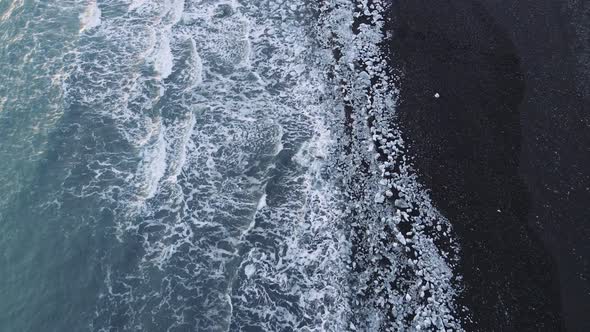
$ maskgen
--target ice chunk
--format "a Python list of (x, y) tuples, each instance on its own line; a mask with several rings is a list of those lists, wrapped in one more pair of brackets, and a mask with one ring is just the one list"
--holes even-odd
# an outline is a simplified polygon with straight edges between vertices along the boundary
[(396, 199), (394, 203), (396, 207), (400, 208), (401, 209), (405, 209), (409, 207), (408, 203), (403, 199)]
[(375, 203), (383, 203), (385, 200), (385, 198), (383, 194), (379, 193), (378, 192), (375, 196), (375, 200), (374, 198)]
[(405, 238), (399, 231), (396, 235), (396, 239), (401, 243), (404, 245), (406, 245), (406, 243), (407, 243)]
[(249, 278), (254, 274), (256, 269), (255, 268), (253, 265), (250, 264), (246, 266), (244, 271), (246, 276)]

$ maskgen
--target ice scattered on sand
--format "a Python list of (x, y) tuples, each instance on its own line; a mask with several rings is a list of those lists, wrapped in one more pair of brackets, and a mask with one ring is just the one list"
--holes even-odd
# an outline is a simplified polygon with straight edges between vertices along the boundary
[[(434, 322), (433, 330), (462, 330), (456, 300), (459, 288), (455, 286), (459, 276), (453, 273), (453, 265), (457, 252), (448, 221), (435, 209), (406, 156), (406, 147), (396, 120), (395, 109), (399, 92), (395, 86), (397, 79), (393, 77), (379, 46), (383, 43), (384, 11), (387, 1), (377, 0), (369, 2), (361, 1), (350, 4), (343, 2), (330, 2), (325, 11), (334, 14), (326, 25), (336, 27), (330, 37), (336, 60), (334, 79), (336, 98), (341, 101), (342, 121), (346, 127), (341, 133), (343, 180), (347, 196), (353, 199), (347, 209), (353, 244), (353, 255), (351, 259), (353, 287), (357, 295), (352, 298), (354, 316), (350, 317), (353, 323), (368, 330), (405, 331), (424, 329), (428, 322)], [(374, 148), (366, 148), (370, 142)]]

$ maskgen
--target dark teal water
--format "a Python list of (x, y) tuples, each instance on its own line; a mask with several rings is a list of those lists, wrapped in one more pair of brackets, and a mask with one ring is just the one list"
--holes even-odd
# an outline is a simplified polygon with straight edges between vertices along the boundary
[(78, 38), (80, 6), (70, 0), (58, 3), (22, 1), (0, 1), (0, 105), (0, 250), (1, 254), (0, 287), (0, 327), (4, 331), (78, 330), (86, 324), (80, 319), (92, 306), (94, 299), (79, 295), (97, 291), (96, 272), (89, 263), (96, 260), (97, 253), (87, 244), (92, 240), (90, 228), (78, 221), (88, 216), (80, 206), (67, 212), (62, 208), (69, 204), (58, 193), (65, 177), (59, 156), (65, 153), (55, 142), (67, 139), (59, 130), (63, 125), (64, 110), (61, 78), (64, 74), (64, 57), (74, 46)]

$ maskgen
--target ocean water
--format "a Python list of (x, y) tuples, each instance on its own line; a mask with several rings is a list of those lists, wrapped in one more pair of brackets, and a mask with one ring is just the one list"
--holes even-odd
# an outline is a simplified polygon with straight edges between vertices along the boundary
[(433, 206), (406, 158), (402, 134), (394, 119), (397, 90), (378, 46), (384, 39), (382, 1), (325, 0), (321, 1), (235, 0), (68, 0), (64, 1), (0, 0), (0, 287), (0, 331), (308, 331), (462, 329), (455, 300), (460, 291), (460, 278), (452, 269), (458, 252), (449, 223)]

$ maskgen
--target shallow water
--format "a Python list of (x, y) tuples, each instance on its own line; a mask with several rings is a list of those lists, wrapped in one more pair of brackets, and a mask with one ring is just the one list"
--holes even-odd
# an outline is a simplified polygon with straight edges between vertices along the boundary
[[(378, 326), (394, 328), (451, 324), (455, 328), (452, 262), (433, 242), (442, 237), (428, 230), (448, 229), (448, 222), (435, 211), (405, 161), (400, 133), (384, 114), (394, 112), (395, 94), (379, 56), (380, 6), (344, 1), (295, 1), (149, 0), (139, 1), (97, 0), (41, 3), (17, 0), (0, 2), (1, 63), (0, 112), (0, 206), (2, 266), (0, 290), (0, 328), (17, 331), (310, 331), (375, 330)], [(372, 151), (388, 144), (381, 161)], [(362, 15), (367, 24), (357, 25)]]

